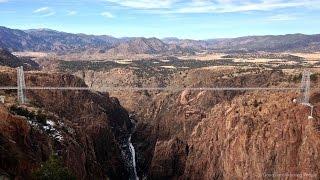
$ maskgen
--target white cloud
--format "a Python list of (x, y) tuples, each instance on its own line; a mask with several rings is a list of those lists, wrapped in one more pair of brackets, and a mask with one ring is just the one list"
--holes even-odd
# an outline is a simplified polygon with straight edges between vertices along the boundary
[(69, 16), (74, 16), (75, 15), (79, 13), (76, 11), (68, 11), (67, 14)]
[(42, 17), (46, 17), (51, 16), (55, 14), (55, 10), (54, 12), (50, 7), (43, 7), (39, 8), (33, 11), (33, 13), (41, 15)]
[(114, 15), (112, 13), (108, 12), (102, 12), (100, 15), (107, 18), (114, 18)]
[(103, 0), (111, 3), (118, 4), (118, 5), (135, 9), (148, 10), (148, 12), (165, 14), (172, 13), (220, 13), (237, 12), (260, 11), (269, 11), (277, 9), (292, 8), (298, 7), (309, 8), (320, 8), (320, 1), (318, 0), (261, 0), (160, 0)]
[(195, 6), (194, 6), (190, 4), (186, 7), (179, 8), (174, 12), (179, 13), (224, 13), (237, 12), (258, 11), (268, 11), (276, 9), (288, 8), (295, 7), (303, 6), (305, 5), (301, 0), (300, 2), (296, 1), (286, 1), (286, 2), (275, 0), (267, 1), (255, 2), (245, 1), (245, 3), (238, 2), (234, 1), (219, 1), (215, 3), (210, 1), (201, 5)]
[(49, 7), (42, 7), (33, 11), (35, 13), (41, 13), (48, 12), (50, 10)]
[(105, 0), (105, 1), (121, 5), (122, 6), (139, 9), (154, 9), (169, 8), (178, 1), (176, 0)]

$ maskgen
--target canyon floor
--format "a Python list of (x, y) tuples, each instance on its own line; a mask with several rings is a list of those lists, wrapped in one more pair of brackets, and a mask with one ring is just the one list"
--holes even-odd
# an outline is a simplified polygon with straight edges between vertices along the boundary
[[(1, 90), (0, 94), (6, 97), (4, 104), (0, 103), (1, 131), (0, 137), (1, 147), (0, 175), (16, 179), (33, 178), (35, 173), (53, 154), (59, 157), (63, 166), (78, 179), (135, 179), (134, 173), (141, 179), (300, 179), (320, 179), (320, 93), (319, 60), (316, 55), (279, 53), (271, 54), (210, 54), (191, 57), (155, 57), (138, 60), (126, 59), (95, 61), (67, 61), (57, 60), (53, 63), (44, 55), (32, 58), (41, 65), (42, 71), (34, 70), (25, 72), (26, 86), (49, 86), (90, 87), (93, 91), (83, 91), (29, 90), (25, 93), (30, 102), (25, 105), (17, 104), (16, 90)], [(259, 91), (251, 90), (231, 91), (189, 90), (193, 88), (225, 87), (299, 88), (303, 70), (312, 71), (311, 81), (310, 103), (314, 106), (312, 119), (308, 118), (310, 114), (310, 108), (294, 101), (302, 95), (297, 90), (276, 91)], [(1, 67), (0, 75), (2, 86), (15, 86), (17, 80), (15, 69), (7, 67)], [(185, 89), (177, 91), (143, 90), (137, 91), (128, 89), (131, 87), (164, 87), (172, 89)], [(127, 89), (106, 92), (103, 90), (110, 87), (122, 87)], [(133, 156), (131, 144), (135, 155)]]

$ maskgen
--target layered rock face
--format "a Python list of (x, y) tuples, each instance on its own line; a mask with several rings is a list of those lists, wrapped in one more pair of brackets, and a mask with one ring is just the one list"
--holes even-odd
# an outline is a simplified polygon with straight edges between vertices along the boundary
[[(133, 123), (125, 109), (121, 107), (117, 99), (109, 97), (108, 94), (104, 94), (86, 91), (37, 91), (36, 90), (27, 92), (29, 103), (25, 108), (28, 116), (22, 114), (18, 110), (9, 112), (5, 107), (1, 106), (0, 112), (1, 120), (1, 171), (13, 178), (28, 178), (35, 169), (39, 168), (42, 162), (46, 161), (51, 154), (58, 154), (62, 159), (65, 166), (79, 179), (103, 179), (107, 178), (116, 179), (127, 179), (130, 173), (126, 167), (120, 147), (125, 139), (129, 137), (132, 132)], [(81, 80), (70, 75), (35, 73), (30, 72), (26, 74), (26, 82), (27, 86), (86, 86)], [(4, 85), (15, 85), (16, 79), (14, 71), (10, 72), (6, 71), (1, 73), (1, 78), (6, 80)], [(45, 114), (47, 122), (38, 123), (33, 116), (28, 115), (35, 111), (41, 111), (41, 114)], [(10, 96), (16, 93), (8, 91), (6, 95)]]
[[(133, 92), (127, 92), (126, 96), (139, 97), (134, 100), (126, 101), (127, 97), (122, 97), (119, 92), (115, 92), (124, 106), (136, 112), (139, 120), (137, 130), (133, 138), (133, 143), (137, 151), (138, 174), (147, 176), (151, 179), (270, 179), (319, 178), (319, 159), (318, 155), (320, 149), (319, 138), (319, 120), (318, 113), (319, 95), (314, 91), (310, 101), (315, 106), (313, 119), (307, 119), (311, 109), (292, 101), (299, 96), (299, 92), (281, 91), (223, 91), (219, 92), (205, 91), (190, 91), (186, 90), (182, 92), (156, 92), (148, 94)], [(291, 81), (289, 76), (280, 71), (263, 71), (251, 70), (244, 72), (209, 70), (194, 70), (180, 76), (176, 76), (171, 79), (172, 85), (181, 86), (187, 84), (192, 87), (299, 87), (299, 83)], [(313, 86), (317, 87), (319, 83), (317, 80), (312, 82)], [(140, 106), (133, 106), (133, 102), (138, 103)]]
[[(151, 176), (161, 179), (165, 177), (184, 179), (231, 179), (236, 178), (253, 179), (260, 178), (264, 179), (273, 178), (294, 178), (299, 175), (306, 179), (319, 177), (319, 159), (315, 154), (319, 153), (318, 112), (318, 95), (314, 94), (310, 100), (315, 106), (314, 119), (308, 121), (309, 108), (292, 102), (299, 94), (291, 92), (244, 92), (226, 92), (216, 93), (203, 91), (193, 93), (181, 92), (174, 99), (180, 98), (180, 102), (166, 104), (175, 104), (175, 107), (164, 108), (159, 120), (160, 134), (155, 150), (151, 168)], [(255, 86), (263, 87), (265, 83), (275, 84), (282, 81), (283, 75), (275, 72), (270, 74), (261, 74), (255, 77), (251, 75), (245, 78), (246, 82), (239, 84), (241, 86), (245, 85), (250, 87)], [(183, 173), (178, 174), (169, 172), (160, 174), (154, 172), (163, 161), (173, 160), (178, 157), (186, 164), (181, 165)], [(184, 142), (188, 148), (182, 156), (179, 152), (173, 155), (162, 156), (161, 160), (157, 159), (157, 154), (164, 154), (164, 152), (172, 152), (172, 149), (166, 149), (161, 148), (164, 144), (170, 142), (173, 138), (177, 138)], [(232, 78), (231, 84), (237, 84), (237, 78)], [(265, 82), (263, 77), (272, 77)], [(231, 85), (225, 81), (226, 86)], [(253, 79), (259, 80), (254, 83)]]
[(0, 158), (1, 159), (0, 164), (1, 169), (0, 170), (1, 175), (7, 175), (8, 178), (13, 177), (21, 178), (30, 176), (30, 169), (35, 169), (37, 165), (36, 162), (40, 162), (49, 157), (50, 147), (49, 138), (38, 131), (33, 131), (30, 126), (24, 118), (20, 117), (16, 117), (9, 112), (6, 107), (0, 104), (0, 120), (1, 118), (0, 127), (1, 132), (0, 135), (0, 145), (1, 149)]
[(315, 154), (319, 153), (319, 132), (316, 128), (318, 121), (317, 114), (314, 120), (308, 120), (309, 109), (301, 105), (292, 103), (292, 99), (296, 97), (296, 94), (290, 93), (267, 93), (263, 94), (253, 93), (249, 93), (242, 97), (238, 97), (229, 102), (221, 103), (212, 108), (207, 118), (203, 119), (192, 129), (191, 136), (186, 140), (190, 149), (182, 178), (203, 179), (227, 178), (225, 179), (239, 178), (252, 179), (261, 178), (265, 179), (278, 177), (285, 178), (295, 178), (295, 176), (304, 176), (304, 178), (315, 178), (319, 177), (319, 159)]

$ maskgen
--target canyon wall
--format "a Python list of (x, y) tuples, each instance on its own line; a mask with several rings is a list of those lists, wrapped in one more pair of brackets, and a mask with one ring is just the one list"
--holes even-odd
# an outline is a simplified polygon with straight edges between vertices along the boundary
[[(186, 90), (182, 92), (110, 92), (119, 98), (123, 106), (137, 114), (138, 126), (133, 138), (133, 143), (137, 151), (138, 174), (147, 176), (151, 179), (265, 179), (281, 178), (286, 179), (300, 177), (304, 179), (319, 178), (319, 159), (317, 155), (320, 149), (319, 138), (319, 121), (318, 112), (319, 94), (312, 92), (311, 102), (315, 106), (313, 119), (307, 119), (311, 109), (292, 101), (299, 96), (299, 92), (265, 91), (223, 91), (219, 92), (205, 91), (190, 91)], [(199, 69), (174, 76), (168, 86), (209, 87), (299, 87), (299, 81), (294, 81), (291, 76), (279, 71), (272, 70), (268, 71), (258, 69), (238, 72), (233, 70)], [(97, 76), (91, 74), (85, 78), (86, 83), (98, 88), (99, 84), (95, 84), (89, 77), (95, 77), (94, 79), (97, 83)], [(314, 87), (318, 87), (319, 81), (315, 79), (312, 83)], [(122, 79), (125, 77), (111, 76), (115, 79)], [(101, 71), (99, 76), (103, 77)]]
[[(132, 132), (134, 124), (130, 118), (128, 112), (121, 106), (116, 98), (109, 97), (108, 93), (99, 93), (87, 91), (63, 91), (31, 90), (27, 91), (28, 105), (19, 107), (15, 107), (14, 102), (10, 103), (6, 103), (7, 108), (2, 105), (0, 110), (1, 122), (1, 172), (12, 178), (26, 178), (31, 177), (33, 171), (39, 168), (43, 162), (47, 161), (52, 154), (58, 155), (62, 160), (64, 165), (79, 179), (103, 179), (107, 178), (116, 179), (127, 179), (130, 174), (123, 158), (120, 147), (123, 145), (123, 140), (127, 139)], [(33, 72), (29, 72), (25, 75), (27, 86), (85, 86), (83, 81), (70, 75), (56, 73), (52, 74)], [(7, 71), (1, 72), (0, 76), (5, 85), (14, 86), (16, 81), (16, 74), (14, 70)], [(6, 93), (8, 101), (16, 96), (16, 92), (8, 90)], [(36, 117), (40, 114), (45, 117), (45, 122), (41, 121)]]

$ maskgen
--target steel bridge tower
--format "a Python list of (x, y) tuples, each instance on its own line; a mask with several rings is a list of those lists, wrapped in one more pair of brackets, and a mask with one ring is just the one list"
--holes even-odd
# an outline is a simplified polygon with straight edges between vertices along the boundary
[(312, 73), (308, 71), (304, 70), (302, 76), (301, 85), (300, 89), (301, 95), (297, 101), (303, 105), (307, 106), (311, 108), (311, 112), (309, 117), (307, 118), (312, 119), (313, 117), (313, 112), (314, 106), (309, 102), (310, 100), (310, 77)]
[(308, 71), (303, 71), (301, 83), (301, 96), (299, 100), (301, 104), (309, 106), (310, 104), (309, 99), (310, 101), (310, 79), (311, 73)]
[(25, 104), (27, 100), (25, 96), (25, 93), (26, 87), (24, 73), (23, 66), (17, 68), (17, 86), (18, 86), (17, 88), (18, 100), (20, 104)]

